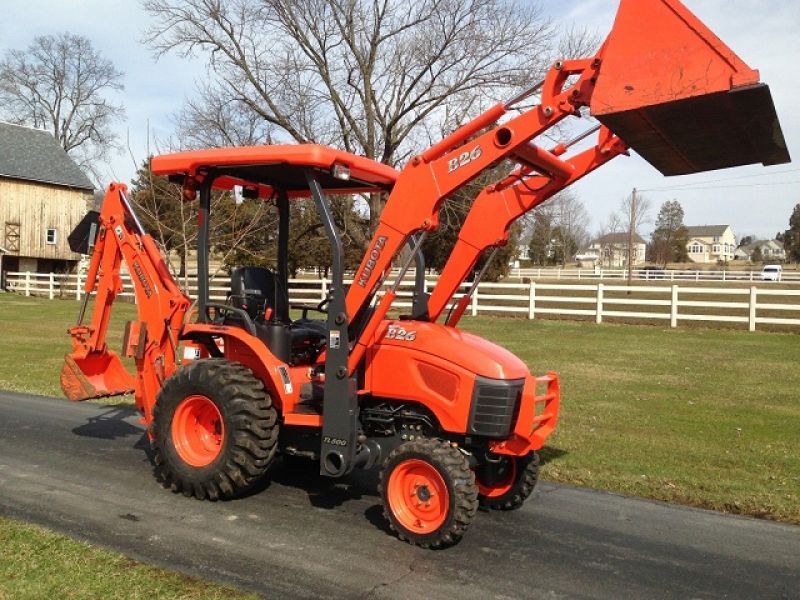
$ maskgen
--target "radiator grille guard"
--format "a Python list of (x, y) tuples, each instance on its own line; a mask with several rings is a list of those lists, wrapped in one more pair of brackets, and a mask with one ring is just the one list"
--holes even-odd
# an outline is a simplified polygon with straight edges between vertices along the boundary
[(468, 433), (492, 438), (504, 438), (508, 437), (512, 429), (519, 407), (525, 380), (498, 380), (477, 376), (473, 393), (468, 426)]

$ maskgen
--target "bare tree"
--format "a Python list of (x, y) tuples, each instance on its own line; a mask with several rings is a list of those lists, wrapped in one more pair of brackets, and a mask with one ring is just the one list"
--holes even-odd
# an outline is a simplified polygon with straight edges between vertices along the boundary
[(614, 266), (614, 260), (622, 251), (624, 246), (620, 241), (624, 235), (621, 233), (623, 230), (622, 218), (619, 212), (615, 211), (610, 213), (606, 222), (602, 224), (596, 236), (595, 241), (598, 247), (598, 254), (600, 265), (610, 267)]
[(87, 38), (69, 33), (36, 37), (26, 50), (9, 50), (0, 62), (0, 104), (3, 118), (11, 122), (51, 130), (59, 143), (82, 168), (98, 182), (97, 161), (105, 160), (116, 139), (112, 129), (113, 125), (124, 117), (124, 108), (108, 99), (110, 95), (123, 89), (121, 72), (95, 49)]
[(579, 197), (571, 190), (565, 189), (554, 197), (551, 201), (555, 215), (554, 223), (558, 230), (561, 247), (560, 257), (562, 266), (566, 266), (566, 262), (572, 259), (578, 251), (588, 245), (588, 229), (589, 218), (585, 208)]
[[(142, 163), (133, 182), (130, 198), (145, 228), (155, 239), (175, 276), (183, 279), (184, 286), (188, 286), (190, 255), (196, 244), (198, 233), (197, 222), (198, 200), (186, 201), (178, 185), (170, 182), (166, 177), (153, 175), (148, 160)], [(212, 207), (210, 224), (212, 244), (218, 266), (209, 279), (214, 280), (235, 258), (242, 264), (262, 264), (265, 259), (275, 258), (263, 249), (263, 241), (277, 229), (277, 214), (271, 202), (248, 200), (238, 203), (229, 192), (215, 192), (212, 197)], [(260, 248), (257, 254), (251, 251), (248, 241)], [(173, 264), (172, 257), (177, 258), (178, 266)]]
[[(237, 136), (230, 136), (229, 110), (237, 114), (235, 131), (244, 131), (249, 142), (284, 141), (327, 143), (396, 166), (437, 137), (441, 129), (451, 129), (497, 100), (538, 80), (553, 57), (556, 29), (542, 16), (539, 3), (514, 0), (422, 0), (410, 3), (397, 0), (230, 0), (144, 0), (144, 5), (155, 21), (146, 38), (159, 55), (170, 51), (207, 56), (214, 77), (198, 102), (189, 105), (183, 116), (196, 126), (211, 116), (210, 130), (218, 133), (210, 139), (222, 142), (238, 142)], [(383, 199), (378, 194), (369, 199), (371, 226), (376, 225)]]
[(638, 232), (649, 219), (650, 201), (639, 194), (635, 188), (634, 188), (631, 194), (622, 200), (620, 207), (620, 220), (625, 225), (627, 237), (626, 251), (627, 253), (627, 273), (628, 285), (630, 285), (632, 280), (632, 274), (636, 257), (636, 246), (635, 239), (639, 234)]

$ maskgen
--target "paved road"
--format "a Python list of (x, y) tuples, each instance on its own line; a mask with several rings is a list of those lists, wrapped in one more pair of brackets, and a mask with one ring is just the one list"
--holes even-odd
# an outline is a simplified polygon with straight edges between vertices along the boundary
[(141, 560), (256, 591), (269, 597), (426, 598), (800, 598), (800, 528), (564, 486), (542, 485), (535, 499), (515, 513), (481, 513), (460, 545), (444, 551), (424, 551), (400, 542), (388, 534), (379, 509), (373, 479), (368, 474), (347, 483), (330, 483), (308, 475), (300, 476), (277, 464), (273, 482), (259, 493), (243, 500), (221, 503), (200, 502), (166, 493), (152, 478), (141, 430), (132, 411), (18, 394), (0, 393), (0, 514), (32, 521), (123, 552)]

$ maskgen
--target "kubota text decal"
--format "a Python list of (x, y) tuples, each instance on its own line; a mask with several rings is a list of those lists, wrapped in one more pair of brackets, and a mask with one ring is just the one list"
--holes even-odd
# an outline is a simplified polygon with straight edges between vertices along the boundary
[(372, 274), (374, 268), (385, 246), (387, 240), (386, 236), (379, 236), (370, 252), (367, 262), (358, 278), (358, 284), (362, 287), (366, 287), (368, 281)]

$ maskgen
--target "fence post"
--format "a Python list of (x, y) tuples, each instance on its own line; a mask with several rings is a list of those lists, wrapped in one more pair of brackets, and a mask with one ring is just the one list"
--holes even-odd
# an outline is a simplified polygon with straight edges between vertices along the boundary
[(327, 280), (323, 277), (321, 280), (321, 300), (325, 300), (327, 297), (328, 292), (327, 285)]
[(557, 279), (560, 280), (561, 278), (561, 268), (557, 269)]
[(532, 321), (535, 317), (536, 289), (535, 281), (531, 281), (529, 285), (529, 294), (528, 317)]
[(674, 270), (670, 270), (670, 280), (673, 281), (674, 281), (675, 276), (675, 272)]
[(49, 275), (49, 299), (51, 300), (55, 299), (54, 298), (55, 275), (52, 271)]
[(581, 280), (581, 269), (578, 269), (578, 280)]
[(753, 271), (751, 270), (749, 275), (749, 279), (752, 283), (753, 279)]
[(695, 281), (699, 281), (700, 274), (699, 270), (696, 270), (695, 273)]
[(471, 305), (471, 314), (473, 317), (478, 315), (478, 301), (479, 285), (475, 290), (472, 296)]
[(604, 287), (602, 283), (598, 283), (597, 286), (596, 311), (596, 323), (598, 324), (602, 323), (603, 301), (603, 287)]
[(749, 331), (754, 332), (756, 329), (756, 318), (757, 296), (757, 287), (753, 286), (750, 288), (749, 307)]
[(722, 270), (722, 281), (725, 282), (726, 280), (726, 270)]
[(25, 296), (28, 297), (31, 295), (31, 290), (30, 286), (31, 282), (30, 273), (29, 271), (26, 271), (25, 280)]
[(541, 268), (538, 268), (538, 272), (537, 277), (539, 279), (541, 279), (541, 270), (542, 272)]
[(76, 289), (75, 293), (76, 297), (76, 300), (80, 301), (81, 299), (81, 277), (80, 272), (79, 270), (76, 274)]
[(670, 328), (677, 328), (678, 314), (678, 307), (679, 285), (672, 285), (671, 288), (670, 320)]

